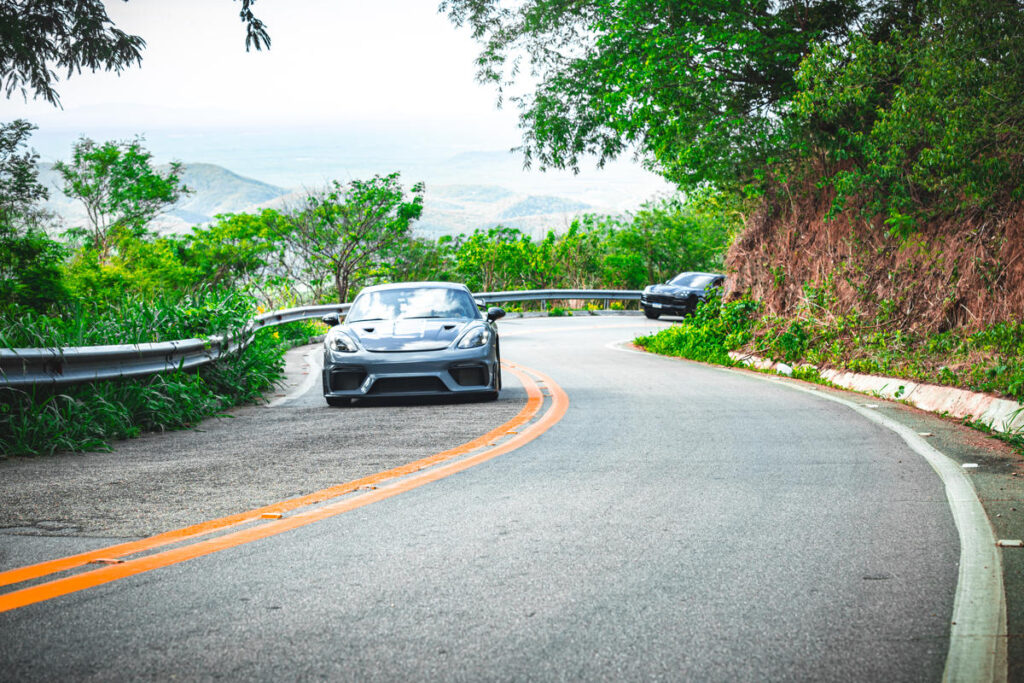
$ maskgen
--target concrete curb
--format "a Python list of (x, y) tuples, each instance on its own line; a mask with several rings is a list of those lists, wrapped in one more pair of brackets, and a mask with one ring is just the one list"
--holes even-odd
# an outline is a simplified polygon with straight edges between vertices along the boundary
[[(971, 418), (987, 425), (995, 431), (1007, 433), (1024, 432), (1024, 404), (981, 393), (950, 387), (920, 383), (905, 379), (868, 375), (832, 369), (819, 370), (821, 377), (838, 386), (870, 394), (882, 398), (902, 401), (926, 411), (945, 414), (957, 418)], [(739, 352), (730, 352), (729, 356), (739, 363), (762, 370), (770, 370), (785, 375), (791, 375), (794, 369), (787, 364)], [(817, 368), (808, 365), (800, 367)]]

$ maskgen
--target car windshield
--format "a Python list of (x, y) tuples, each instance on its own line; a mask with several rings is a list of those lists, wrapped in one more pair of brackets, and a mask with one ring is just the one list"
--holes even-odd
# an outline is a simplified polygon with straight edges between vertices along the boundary
[(480, 314), (475, 302), (468, 292), (456, 289), (421, 287), (377, 290), (360, 294), (353, 303), (345, 320), (351, 322), (374, 320), (388, 320), (422, 318), (441, 318), (470, 319), (479, 318)]
[(690, 273), (681, 273), (671, 280), (668, 284), (696, 289), (702, 289), (708, 286), (714, 280), (716, 276), (712, 274)]

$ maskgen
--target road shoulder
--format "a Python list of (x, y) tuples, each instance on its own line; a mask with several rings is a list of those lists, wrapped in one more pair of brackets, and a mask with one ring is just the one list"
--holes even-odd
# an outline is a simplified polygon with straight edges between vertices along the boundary
[[(112, 453), (63, 453), (38, 458), (11, 458), (0, 462), (0, 570), (54, 556), (109, 545), (112, 539), (135, 539), (260, 507), (383, 471), (471, 441), (518, 414), (527, 399), (522, 387), (509, 372), (499, 401), (483, 403), (427, 402), (334, 409), (325, 405), (316, 380), (303, 392), (295, 393), (316, 370), (301, 359), (312, 347), (292, 349), (285, 386), (268, 397), (270, 404), (240, 407), (201, 423), (194, 429), (156, 434), (114, 443)], [(290, 400), (273, 404), (285, 396)]]

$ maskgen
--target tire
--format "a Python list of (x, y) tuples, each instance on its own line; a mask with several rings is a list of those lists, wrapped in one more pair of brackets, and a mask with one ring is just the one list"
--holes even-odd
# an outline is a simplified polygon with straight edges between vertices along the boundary
[(656, 310), (646, 307), (644, 307), (644, 314), (647, 318), (656, 320), (660, 317), (661, 313), (660, 311)]
[(502, 380), (501, 361), (500, 352), (500, 346), (497, 350), (495, 367), (496, 371), (496, 375), (494, 387), (495, 400), (498, 393), (502, 388), (503, 385)]
[(332, 407), (347, 407), (351, 405), (353, 399), (340, 397), (325, 396), (325, 399), (328, 405)]

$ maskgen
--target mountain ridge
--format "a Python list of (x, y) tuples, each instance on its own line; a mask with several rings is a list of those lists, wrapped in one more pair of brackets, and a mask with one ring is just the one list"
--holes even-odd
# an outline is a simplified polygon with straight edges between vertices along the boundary
[[(560, 230), (566, 228), (574, 217), (587, 210), (609, 213), (616, 211), (562, 196), (514, 191), (501, 185), (483, 182), (442, 184), (429, 188), (425, 196), (423, 217), (412, 226), (415, 234), (428, 237), (472, 232), (476, 228), (486, 229), (498, 225), (517, 228), (533, 236), (541, 236), (551, 229)], [(220, 214), (255, 212), (267, 208), (279, 208), (301, 201), (306, 190), (292, 190), (239, 174), (215, 163), (183, 163), (182, 182), (191, 191), (169, 210), (154, 220), (152, 227), (160, 234), (181, 234), (189, 232), (193, 226), (210, 223)], [(69, 227), (83, 224), (86, 214), (78, 202), (63, 194), (61, 178), (52, 163), (39, 163), (39, 179), (50, 191), (50, 197), (43, 206), (63, 219)]]

